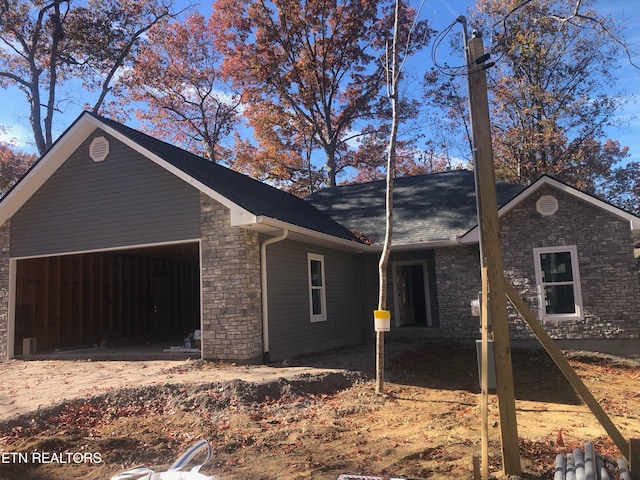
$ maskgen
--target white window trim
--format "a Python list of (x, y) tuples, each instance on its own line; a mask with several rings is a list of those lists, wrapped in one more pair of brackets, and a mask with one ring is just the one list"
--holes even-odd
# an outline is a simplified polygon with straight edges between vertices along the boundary
[[(534, 248), (534, 261), (536, 277), (537, 291), (539, 303), (539, 319), (544, 320), (583, 319), (583, 307), (580, 278), (577, 248), (574, 244), (569, 246), (563, 246)], [(573, 279), (571, 283), (574, 288), (575, 313), (551, 314), (546, 313), (546, 307), (544, 289), (545, 282), (542, 277), (542, 268), (540, 258), (540, 254), (545, 253), (552, 253), (554, 252), (569, 252), (571, 256)]]
[[(326, 283), (325, 278), (325, 263), (323, 255), (308, 253), (307, 256), (308, 280), (309, 296), (309, 304), (310, 322), (321, 322), (327, 320)], [(313, 286), (312, 281), (312, 276), (311, 261), (319, 261), (321, 266), (322, 283), (322, 287)], [(319, 290), (321, 293), (322, 313), (313, 315), (313, 290)]]

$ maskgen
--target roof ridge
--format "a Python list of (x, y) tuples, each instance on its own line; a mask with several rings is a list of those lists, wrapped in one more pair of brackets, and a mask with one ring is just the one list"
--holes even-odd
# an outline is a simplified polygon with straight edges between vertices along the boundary
[[(416, 179), (424, 177), (433, 177), (441, 175), (457, 173), (455, 174), (465, 173), (463, 174), (473, 173), (473, 171), (465, 169), (455, 169), (451, 170), (413, 175), (400, 176), (394, 177), (394, 182), (409, 179)], [(386, 178), (384, 179), (375, 179), (362, 182), (344, 183), (331, 187), (325, 187), (317, 191), (323, 191), (335, 189), (347, 188), (355, 186), (360, 186), (386, 182)]]

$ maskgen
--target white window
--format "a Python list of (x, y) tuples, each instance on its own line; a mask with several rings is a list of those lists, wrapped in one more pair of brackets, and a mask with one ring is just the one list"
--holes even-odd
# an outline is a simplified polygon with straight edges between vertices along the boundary
[(562, 246), (560, 247), (540, 248), (534, 249), (536, 275), (540, 308), (540, 319), (582, 318), (582, 302), (577, 251), (576, 246)]
[(308, 253), (309, 289), (310, 318), (311, 322), (327, 321), (326, 306), (325, 275), (324, 260), (324, 256)]

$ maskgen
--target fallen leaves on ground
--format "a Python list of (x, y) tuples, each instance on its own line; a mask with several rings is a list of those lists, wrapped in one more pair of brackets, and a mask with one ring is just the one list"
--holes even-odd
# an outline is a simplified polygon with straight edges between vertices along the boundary
[[(101, 479), (140, 464), (163, 469), (199, 438), (207, 438), (215, 449), (214, 460), (202, 470), (221, 480), (264, 480), (333, 479), (340, 473), (399, 476), (435, 479), (472, 478), (472, 457), (480, 453), (480, 405), (475, 348), (462, 345), (451, 346), (429, 345), (389, 359), (384, 395), (375, 395), (372, 380), (353, 373), (342, 377), (310, 376), (295, 382), (280, 381), (262, 385), (236, 381), (224, 384), (158, 385), (109, 391), (98, 396), (78, 399), (0, 427), (0, 449), (6, 452), (59, 451), (100, 452), (102, 463), (90, 465), (82, 464), (3, 465), (3, 474), (26, 480)], [(621, 454), (543, 352), (513, 351), (520, 456), (526, 479), (551, 478), (556, 455), (583, 447), (586, 441), (593, 442), (598, 453), (612, 458)], [(572, 358), (573, 365), (627, 437), (640, 437), (640, 396), (637, 389), (639, 366), (618, 365), (610, 360)], [(499, 414), (495, 396), (489, 398), (489, 467), (495, 477), (501, 470)], [(205, 361), (191, 367), (207, 369)], [(563, 446), (558, 440), (561, 431)]]

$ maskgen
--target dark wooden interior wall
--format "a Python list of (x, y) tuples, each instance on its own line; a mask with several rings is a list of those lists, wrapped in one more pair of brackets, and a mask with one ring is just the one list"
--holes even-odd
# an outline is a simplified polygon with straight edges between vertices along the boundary
[[(102, 253), (19, 260), (17, 273), (15, 343), (17, 355), (21, 353), (23, 338), (36, 337), (38, 351), (102, 343), (119, 344), (180, 339), (188, 333), (199, 327), (199, 269), (197, 259), (178, 259)], [(162, 278), (165, 288), (161, 295), (171, 295), (163, 304), (170, 312), (159, 312), (154, 304), (159, 294), (153, 290)], [(162, 328), (157, 328), (159, 314), (164, 318)]]

